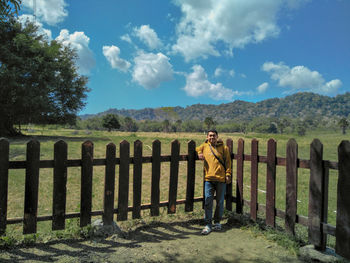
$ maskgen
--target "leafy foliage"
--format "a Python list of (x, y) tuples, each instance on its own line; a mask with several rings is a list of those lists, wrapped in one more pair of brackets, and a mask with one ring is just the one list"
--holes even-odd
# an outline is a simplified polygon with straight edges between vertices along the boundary
[(0, 0), (0, 21), (6, 20), (10, 17), (15, 14), (18, 14), (18, 12), (20, 9), (21, 0)]
[(25, 26), (12, 18), (7, 21), (0, 23), (0, 101), (3, 110), (0, 113), (0, 117), (2, 121), (0, 124), (0, 134), (5, 135), (12, 135), (17, 133), (13, 126), (15, 124), (40, 123), (75, 123), (77, 112), (83, 108), (85, 104), (86, 93), (90, 90), (86, 87), (87, 77), (78, 75), (75, 63), (77, 57), (75, 51), (55, 41), (48, 42), (43, 36), (38, 34), (38, 30), (36, 26), (28, 21)]
[(108, 114), (103, 117), (103, 119), (102, 126), (107, 129), (108, 129), (109, 133), (112, 129), (119, 129), (121, 126), (118, 119), (118, 116), (114, 114)]

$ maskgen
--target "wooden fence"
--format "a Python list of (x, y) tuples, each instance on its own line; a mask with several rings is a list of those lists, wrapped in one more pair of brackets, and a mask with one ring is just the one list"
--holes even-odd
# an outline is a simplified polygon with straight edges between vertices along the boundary
[[(134, 154), (130, 157), (130, 144), (126, 141), (120, 142), (120, 157), (116, 157), (116, 146), (112, 142), (106, 146), (106, 159), (97, 159), (93, 158), (94, 148), (92, 141), (87, 141), (82, 144), (82, 159), (67, 159), (67, 144), (63, 141), (58, 141), (54, 146), (54, 160), (40, 160), (40, 142), (33, 140), (27, 143), (26, 161), (9, 161), (9, 143), (7, 139), (0, 139), (0, 234), (5, 233), (7, 224), (23, 223), (23, 234), (36, 233), (37, 222), (52, 220), (52, 230), (65, 229), (65, 219), (79, 217), (81, 226), (85, 226), (91, 223), (91, 217), (101, 215), (105, 224), (111, 224), (115, 213), (118, 221), (127, 220), (128, 212), (132, 212), (132, 218), (141, 218), (141, 210), (150, 209), (151, 215), (158, 216), (160, 207), (168, 207), (168, 213), (176, 213), (176, 205), (183, 204), (186, 212), (192, 211), (194, 203), (203, 201), (203, 197), (194, 197), (196, 161), (195, 141), (188, 142), (188, 153), (180, 156), (180, 143), (176, 140), (171, 143), (171, 155), (161, 156), (161, 144), (159, 140), (155, 140), (152, 145), (152, 156), (142, 156), (142, 142), (138, 140), (134, 142)], [(236, 203), (236, 213), (243, 213), (243, 206), (250, 206), (250, 216), (252, 220), (257, 220), (257, 212), (262, 211), (265, 215), (266, 225), (275, 227), (276, 216), (285, 220), (285, 228), (288, 233), (294, 234), (296, 222), (307, 227), (309, 242), (321, 251), (325, 249), (327, 235), (336, 236), (336, 252), (349, 260), (350, 258), (350, 141), (342, 141), (338, 147), (338, 162), (323, 160), (323, 145), (317, 138), (310, 144), (310, 160), (303, 160), (298, 158), (298, 145), (294, 139), (289, 139), (286, 150), (286, 158), (276, 156), (277, 148), (276, 140), (270, 139), (267, 143), (267, 156), (259, 155), (257, 140), (253, 139), (251, 143), (251, 155), (244, 154), (244, 139), (239, 139), (237, 146), (237, 153), (233, 153), (233, 141), (229, 138), (226, 143), (230, 150), (232, 159), (237, 161), (235, 174), (236, 178), (236, 196), (233, 196), (232, 185), (227, 185), (226, 204), (226, 209), (232, 211), (232, 203)], [(8, 169), (25, 169), (25, 190), (24, 213), (23, 218), (7, 218), (8, 194)], [(53, 206), (52, 215), (44, 216), (37, 216), (38, 200), (39, 172), (41, 168), (53, 168), (54, 179), (53, 186)], [(66, 197), (67, 167), (81, 167), (81, 196), (79, 213), (66, 213)], [(310, 169), (308, 217), (297, 215), (297, 202), (298, 168)], [(92, 182), (94, 166), (105, 166), (105, 178), (103, 211), (92, 211)], [(327, 225), (329, 169), (338, 170), (337, 207), (336, 226)], [(286, 166), (286, 207), (285, 211), (277, 209), (275, 204), (276, 194), (276, 166)], [(151, 204), (141, 204), (142, 163), (152, 163)], [(170, 162), (169, 201), (160, 201), (161, 162)], [(187, 162), (187, 172), (186, 199), (177, 200), (179, 161)], [(266, 204), (258, 203), (258, 163), (266, 163)], [(243, 200), (243, 170), (245, 161), (251, 162), (251, 171), (250, 200)], [(128, 207), (129, 185), (129, 166), (133, 164), (133, 205)], [(118, 203), (116, 209), (114, 203), (115, 168), (119, 164)]]

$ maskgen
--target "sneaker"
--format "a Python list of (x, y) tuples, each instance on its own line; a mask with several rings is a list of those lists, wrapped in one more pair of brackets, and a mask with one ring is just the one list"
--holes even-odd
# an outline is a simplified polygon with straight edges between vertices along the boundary
[(213, 230), (216, 231), (221, 231), (222, 229), (222, 225), (219, 223), (215, 223), (213, 227)]
[(207, 235), (212, 231), (211, 228), (212, 227), (206, 226), (205, 226), (203, 230), (201, 232), (202, 235)]

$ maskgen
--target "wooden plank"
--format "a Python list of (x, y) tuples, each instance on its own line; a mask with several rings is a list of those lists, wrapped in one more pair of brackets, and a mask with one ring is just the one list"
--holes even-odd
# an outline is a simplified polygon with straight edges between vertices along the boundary
[(80, 227), (86, 226), (91, 223), (92, 197), (92, 188), (93, 166), (93, 157), (94, 145), (91, 141), (87, 141), (82, 144), (82, 156), (81, 179), (81, 196), (80, 223)]
[(237, 158), (237, 169), (236, 174), (237, 172), (236, 189), (236, 196), (237, 200), (236, 205), (236, 212), (241, 214), (243, 211), (243, 180), (244, 158), (243, 160), (244, 152), (244, 141), (241, 137), (238, 141)]
[(37, 225), (37, 218), (38, 198), (39, 176), (40, 147), (40, 143), (36, 140), (32, 140), (27, 143), (26, 164), (26, 170), (25, 193), (24, 215), (23, 228), (23, 234), (27, 234), (36, 233)]
[(179, 162), (180, 144), (178, 140), (174, 140), (171, 145), (171, 156), (170, 171), (169, 192), (169, 196), (168, 201), (169, 199), (168, 210), (168, 214), (172, 214), (176, 213), (176, 202), (177, 196), (178, 180), (179, 166)]
[(141, 141), (137, 139), (134, 143), (134, 154), (133, 175), (133, 211), (132, 215), (133, 219), (140, 218), (141, 216), (141, 207), (142, 185), (142, 159), (143, 145)]
[(128, 206), (129, 184), (129, 169), (130, 163), (129, 165), (130, 157), (130, 143), (124, 140), (120, 143), (120, 157), (119, 180), (118, 203), (118, 209), (117, 220), (120, 221), (127, 220), (128, 214)]
[(257, 219), (258, 201), (258, 141), (257, 139), (253, 139), (251, 143), (251, 193), (250, 214), (250, 218), (254, 221), (258, 220)]
[(337, 188), (338, 186), (337, 199), (337, 207), (336, 230), (336, 253), (350, 260), (350, 197), (349, 193), (350, 185), (350, 141), (342, 141), (338, 148), (338, 158), (339, 174)]
[(297, 200), (298, 170), (297, 166), (298, 156), (298, 145), (294, 139), (290, 139), (287, 144), (286, 155), (286, 206), (285, 227), (287, 232), (292, 235), (295, 235), (295, 226), (297, 211)]
[(161, 152), (161, 144), (159, 140), (155, 140), (152, 144), (152, 167), (151, 198), (151, 216), (158, 216), (159, 214), (160, 191), (160, 172), (161, 164), (160, 160)]
[(54, 144), (54, 167), (53, 171), (54, 175), (53, 181), (53, 207), (52, 212), (53, 210), (52, 230), (61, 230), (65, 228), (66, 199), (67, 187), (66, 189), (67, 181), (67, 143), (62, 140), (59, 141)]
[(194, 198), (195, 184), (195, 180), (196, 160), (196, 153), (195, 149), (196, 147), (196, 143), (192, 140), (188, 142), (188, 150), (187, 171), (187, 177), (186, 196), (185, 211), (188, 212), (193, 211)]
[(1, 138), (0, 141), (0, 235), (4, 234), (6, 231), (7, 209), (8, 195), (8, 180), (9, 158), (9, 142), (6, 138)]
[(309, 242), (315, 246), (315, 248), (320, 249), (322, 248), (323, 240), (323, 229), (321, 224), (323, 220), (323, 211), (324, 203), (323, 205), (324, 195), (324, 178), (323, 155), (323, 145), (318, 139), (314, 139), (310, 147), (310, 172), (309, 195), (308, 220), (309, 224), (308, 229), (308, 234)]
[(267, 144), (267, 170), (266, 177), (267, 175), (266, 182), (266, 223), (268, 226), (275, 227), (275, 207), (276, 185), (276, 152), (277, 144), (275, 140), (270, 138)]
[[(228, 211), (232, 211), (232, 182), (233, 176), (232, 178), (233, 173), (231, 172), (231, 182), (230, 184), (226, 184), (226, 199), (225, 197), (226, 204), (226, 208)], [(233, 150), (233, 143), (232, 139), (228, 138), (226, 142), (226, 146), (228, 147), (230, 154), (230, 156), (232, 156)], [(232, 172), (232, 159), (231, 161), (231, 170)]]
[(106, 147), (106, 160), (105, 173), (104, 188), (103, 217), (102, 217), (104, 226), (105, 225), (113, 225), (114, 209), (115, 184), (115, 171), (116, 163), (115, 165), (116, 151), (116, 145), (113, 143), (109, 143)]

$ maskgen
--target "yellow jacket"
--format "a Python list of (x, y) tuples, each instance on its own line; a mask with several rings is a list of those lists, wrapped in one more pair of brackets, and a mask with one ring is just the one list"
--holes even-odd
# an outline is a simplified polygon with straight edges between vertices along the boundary
[(223, 141), (219, 139), (217, 142), (216, 147), (212, 146), (212, 149), (217, 157), (218, 157), (225, 163), (226, 169), (222, 165), (213, 154), (210, 148), (210, 142), (206, 141), (196, 148), (197, 154), (203, 154), (204, 158), (205, 181), (225, 182), (226, 176), (231, 176), (231, 158), (229, 150), (227, 146), (224, 146)]

